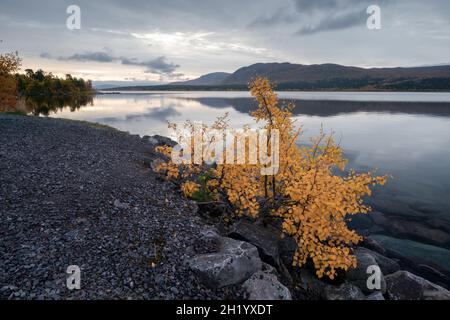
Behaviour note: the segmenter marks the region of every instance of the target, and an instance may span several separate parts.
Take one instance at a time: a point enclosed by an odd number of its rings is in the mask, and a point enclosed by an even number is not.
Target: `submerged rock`
[[[409,240],[403,239],[399,239],[382,235],[371,235],[370,238],[374,239],[378,242],[390,252],[403,259],[406,259],[417,265],[422,264],[436,267],[438,270],[450,273],[450,250]]]
[[[391,300],[450,300],[450,292],[442,287],[432,283],[425,279],[406,271],[399,271],[386,277],[387,291],[388,295]]]
[[[445,247],[450,245],[450,234],[440,229],[428,226],[426,223],[408,220],[409,219],[392,216],[388,216],[379,212],[375,212],[370,215],[377,226],[381,227],[385,232],[404,238],[413,239],[434,245],[443,246]]]

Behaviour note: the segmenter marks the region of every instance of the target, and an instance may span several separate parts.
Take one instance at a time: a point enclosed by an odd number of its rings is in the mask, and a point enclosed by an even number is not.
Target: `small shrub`
[[[311,260],[319,278],[326,276],[333,280],[339,269],[346,270],[357,265],[357,261],[351,250],[352,246],[360,241],[361,237],[353,230],[348,229],[345,217],[360,213],[368,213],[371,209],[364,205],[362,197],[371,195],[371,187],[385,184],[386,176],[376,176],[371,172],[358,174],[352,170],[345,172],[347,161],[343,156],[342,150],[334,141],[332,136],[322,133],[311,141],[311,146],[299,146],[297,142],[302,131],[295,127],[292,117],[292,104],[281,106],[271,84],[266,78],[258,77],[250,85],[250,91],[258,104],[258,108],[251,113],[257,123],[263,123],[263,127],[269,134],[267,141],[267,151],[271,150],[270,134],[275,128],[279,134],[279,170],[271,176],[261,175],[261,169],[268,168],[267,164],[220,164],[210,165],[205,154],[197,165],[188,162],[179,164],[168,161],[160,164],[156,169],[165,173],[168,178],[181,181],[183,194],[199,201],[212,199],[226,203],[238,216],[247,215],[256,219],[277,218],[282,220],[282,232],[294,238],[298,247],[293,259],[293,266],[302,266]],[[226,115],[218,118],[212,126],[205,126],[193,136],[186,137],[186,131],[194,132],[194,124],[189,121],[181,128],[173,124],[169,126],[176,132],[179,142],[187,138],[190,146],[198,138],[207,149],[213,143],[206,133],[206,129],[223,130],[231,130]],[[157,149],[168,157],[174,150],[166,146]],[[193,156],[194,151],[192,147],[188,152]]]

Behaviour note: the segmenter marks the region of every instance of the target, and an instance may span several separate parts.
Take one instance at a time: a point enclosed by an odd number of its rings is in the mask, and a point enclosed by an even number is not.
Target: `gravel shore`
[[[0,299],[226,299],[239,298],[240,292],[235,287],[216,291],[208,289],[196,281],[184,261],[195,253],[196,239],[205,226],[196,213],[195,205],[181,197],[172,184],[161,180],[150,169],[151,161],[156,158],[152,146],[139,137],[100,125],[68,120],[8,115],[0,115]],[[69,290],[66,286],[66,270],[69,265],[78,265],[81,269],[81,290]]]

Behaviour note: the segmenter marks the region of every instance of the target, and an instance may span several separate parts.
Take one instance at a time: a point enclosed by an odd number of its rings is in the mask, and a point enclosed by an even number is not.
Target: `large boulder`
[[[357,267],[351,269],[347,271],[346,276],[349,281],[353,284],[359,288],[364,292],[369,294],[375,291],[381,290],[384,293],[386,290],[386,283],[382,272],[380,272],[380,288],[370,289],[367,282],[372,273],[368,273],[368,268],[372,266],[380,267],[379,266],[375,258],[370,254],[361,250],[355,250],[355,255],[357,259]]]
[[[261,271],[262,271],[268,274],[272,274],[278,277],[279,274],[278,273],[276,269],[270,265],[264,262],[262,262],[262,267]]]
[[[298,279],[298,283],[297,284],[300,289],[305,292],[305,295],[312,299],[324,299],[324,293],[325,289],[328,285],[327,283],[319,279],[314,272],[306,268],[302,268],[295,271]]]
[[[259,257],[257,248],[249,243],[215,235],[213,233],[206,236],[206,238],[218,238],[220,241],[218,252],[203,254],[195,256],[188,261],[189,267],[198,277],[203,283],[212,288],[220,288],[225,286],[239,283],[246,280],[253,274],[262,269],[262,263]]]
[[[369,236],[365,237],[364,237],[363,241],[359,244],[361,247],[364,247],[378,253],[382,255],[385,255],[386,253],[386,249],[383,247],[382,247],[380,243],[371,237]]]
[[[398,262],[374,251],[370,250],[369,249],[360,247],[360,248],[356,249],[357,252],[366,253],[372,256],[375,260],[379,266],[383,274],[386,275],[391,274],[395,272],[400,270],[400,266]]]
[[[361,290],[361,289],[357,287],[350,283],[345,283],[339,286],[335,286],[329,285],[325,287],[324,294],[324,298],[328,300],[364,300],[365,296]]]
[[[293,265],[292,264],[294,255],[298,247],[298,246],[296,242],[292,237],[286,236],[279,240],[278,243],[280,259],[283,264],[288,267]]]
[[[443,287],[447,289],[447,290],[450,289],[450,276],[442,273],[442,272],[431,266],[422,264],[418,264],[415,270],[417,270],[418,275],[419,275],[434,283]],[[414,268],[413,270],[409,270],[414,272]]]
[[[250,243],[257,247],[260,254],[261,259],[266,262],[277,268],[280,266],[280,259],[278,246],[278,242],[280,238],[280,234],[279,231],[250,222],[246,220],[242,220],[234,225],[228,236],[235,239],[245,241]]]
[[[252,275],[249,279],[244,282],[243,288],[247,293],[249,300],[292,300],[291,294],[288,288],[279,282],[277,278],[274,274],[262,271],[258,271]]]
[[[442,287],[432,283],[425,279],[406,271],[398,271],[393,274],[386,276],[387,294],[391,300],[450,300],[450,292]]]

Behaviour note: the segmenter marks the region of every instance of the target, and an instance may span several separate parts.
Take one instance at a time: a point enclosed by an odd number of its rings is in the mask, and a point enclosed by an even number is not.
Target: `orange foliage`
[[[8,53],[6,54],[0,54],[0,112],[11,111],[15,109],[17,101],[17,85],[14,73],[18,71],[21,61],[17,53]]]
[[[169,161],[162,163],[157,167],[157,171],[164,171],[169,178],[175,178],[184,181],[182,187],[184,195],[189,196],[201,187],[193,181],[201,174],[207,181],[207,191],[213,193],[214,197],[230,204],[238,215],[248,215],[255,218],[268,216],[282,219],[282,231],[296,241],[298,248],[294,256],[293,265],[302,267],[310,258],[313,263],[318,277],[328,276],[331,280],[335,277],[338,269],[346,270],[356,266],[357,261],[351,250],[352,245],[356,244],[362,239],[355,231],[348,229],[345,220],[347,216],[359,213],[368,213],[371,209],[363,204],[362,197],[371,194],[370,187],[385,184],[386,176],[374,176],[372,172],[359,174],[351,170],[343,175],[335,175],[336,170],[344,171],[347,161],[343,156],[342,150],[334,141],[332,136],[327,136],[323,132],[316,138],[312,140],[312,146],[298,146],[301,130],[295,128],[291,112],[293,105],[280,106],[277,96],[268,80],[258,76],[250,85],[250,92],[258,103],[258,107],[252,114],[258,124],[262,122],[269,133],[267,141],[268,151],[272,148],[270,140],[270,133],[274,128],[279,132],[279,171],[271,176],[261,175],[261,168],[267,166],[260,163],[252,164],[223,164],[207,165],[207,159],[204,154],[199,163],[193,164],[189,161],[179,164]],[[229,127],[226,116],[218,118],[211,127],[203,126],[196,136],[188,138],[191,145],[195,139],[200,139],[205,148],[214,143],[206,134],[206,129],[225,130],[234,130]],[[177,133],[178,141],[186,138],[186,129],[193,129],[193,124],[188,121],[183,129],[174,125],[170,125]],[[158,149],[169,157],[173,152],[172,148],[162,147]]]

